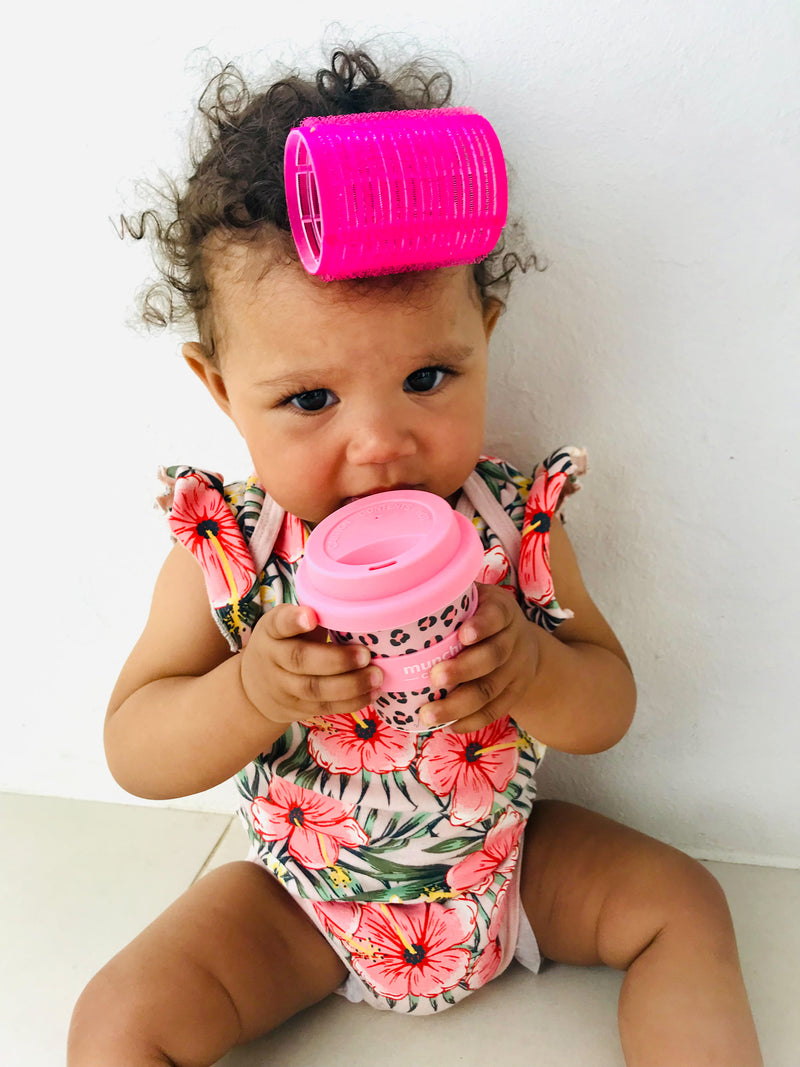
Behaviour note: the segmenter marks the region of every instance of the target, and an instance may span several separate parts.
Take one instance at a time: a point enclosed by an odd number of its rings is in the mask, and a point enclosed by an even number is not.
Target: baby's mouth
[[[342,506],[357,500],[381,493],[393,491],[410,490],[421,490],[422,486],[418,484],[404,483],[397,483],[392,485],[375,487],[362,493],[348,497],[342,502]]]

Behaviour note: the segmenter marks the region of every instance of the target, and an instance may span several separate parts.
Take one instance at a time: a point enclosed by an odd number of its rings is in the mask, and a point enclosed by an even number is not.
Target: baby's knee
[[[714,951],[721,951],[724,945],[730,947],[735,945],[732,919],[724,891],[715,877],[702,863],[675,849],[668,849],[654,873],[660,883],[653,895],[653,912],[654,938],[675,937],[688,940],[698,945],[714,946]]]
[[[675,850],[675,854],[664,881],[668,891],[668,899],[672,900],[674,913],[692,916],[702,915],[707,918],[715,916],[729,922],[730,914],[724,891],[716,878],[701,862]]]
[[[123,1049],[140,1049],[146,1034],[142,1016],[143,1005],[136,995],[136,984],[134,976],[125,977],[116,961],[112,960],[91,979],[77,1000],[69,1026],[67,1060],[68,1067],[97,1067],[102,1063],[118,1062]],[[147,1049],[147,1058],[143,1063],[170,1063],[157,1048]]]
[[[710,872],[700,863],[678,850],[649,839],[631,863],[625,865],[616,878],[613,891],[609,893],[599,915],[597,934],[600,959],[609,965],[624,970],[656,944],[696,944],[716,953],[730,950],[735,943],[729,909],[722,888]]]

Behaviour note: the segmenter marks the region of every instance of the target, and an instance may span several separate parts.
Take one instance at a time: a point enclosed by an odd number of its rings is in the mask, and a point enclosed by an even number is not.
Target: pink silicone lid
[[[479,571],[483,558],[483,548],[477,530],[466,517],[454,511],[445,500],[433,494],[416,490],[400,490],[372,495],[352,502],[325,518],[310,535],[295,578],[299,602],[315,609],[321,624],[331,629],[365,632],[407,625],[428,614],[432,614],[467,591]]]

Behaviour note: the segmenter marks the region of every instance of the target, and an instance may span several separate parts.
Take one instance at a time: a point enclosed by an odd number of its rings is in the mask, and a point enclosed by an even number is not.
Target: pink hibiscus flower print
[[[499,941],[495,939],[491,941],[484,948],[474,965],[467,979],[467,984],[470,989],[475,990],[486,984],[496,976],[502,959],[502,953]]]
[[[331,902],[314,902],[314,909],[326,928],[334,932],[337,936],[348,938],[355,933],[361,918],[361,910],[363,906],[356,902],[348,901],[333,901]]]
[[[314,761],[330,772],[351,775],[365,770],[378,774],[388,774],[395,770],[407,770],[416,754],[415,736],[385,724],[371,705],[354,714],[329,716],[320,724],[312,724],[307,735],[308,750]]]
[[[295,859],[309,869],[318,870],[334,866],[338,860],[340,847],[356,848],[369,842],[366,833],[350,815],[352,811],[335,798],[327,797],[277,777],[270,782],[269,797],[256,797],[251,806],[255,831],[266,841],[287,841],[288,850]]]
[[[519,812],[509,807],[504,811],[485,837],[483,846],[460,861],[450,868],[446,876],[447,883],[456,892],[471,891],[481,895],[489,888],[497,873],[508,874],[515,867],[519,851],[518,842],[524,828],[524,823]]]
[[[520,587],[527,597],[539,606],[547,606],[554,598],[554,589],[550,569],[549,546],[549,533],[551,524],[567,475],[563,473],[550,473],[543,467],[537,474],[530,491],[524,513],[519,569]]]
[[[477,906],[473,901],[457,900],[446,906],[434,903],[420,903],[401,905],[365,904],[356,936],[371,946],[374,955],[367,958],[354,953],[351,962],[357,972],[378,994],[397,1001],[407,996],[434,997],[457,986],[466,977],[470,960],[470,950],[463,945],[474,933],[477,921]]]
[[[484,559],[483,568],[476,580],[481,583],[486,584],[498,585],[502,583],[509,573],[510,567],[510,561],[501,545],[496,545],[484,553]]]
[[[423,742],[422,752],[417,764],[420,781],[439,797],[452,796],[449,818],[453,825],[472,825],[485,819],[491,812],[495,791],[502,792],[506,789],[518,765],[520,736],[507,715],[478,731],[461,734],[439,730]]]
[[[221,607],[231,601],[234,611],[234,621],[238,624],[238,602],[247,594],[257,577],[252,557],[232,512],[221,493],[197,471],[177,479],[168,523],[177,540],[191,551],[203,569],[210,599],[214,607]]]
[[[503,952],[501,937],[508,933],[505,929],[507,913],[507,894],[511,883],[511,879],[506,879],[496,896],[490,919],[487,935],[488,945],[482,950],[467,979],[467,984],[470,989],[477,989],[489,982],[496,976],[501,965]]]
[[[508,904],[507,895],[513,883],[511,878],[507,878],[502,884],[496,894],[495,899],[495,903],[492,910],[488,932],[488,936],[490,940],[499,939],[504,927]]]
[[[273,547],[274,554],[286,562],[292,564],[296,563],[303,557],[307,535],[302,520],[287,512]]]
[[[330,935],[344,944],[350,952],[373,959],[378,950],[371,944],[358,939],[355,935],[361,919],[363,907],[367,906],[359,902],[339,901],[315,902],[313,906],[321,922]]]

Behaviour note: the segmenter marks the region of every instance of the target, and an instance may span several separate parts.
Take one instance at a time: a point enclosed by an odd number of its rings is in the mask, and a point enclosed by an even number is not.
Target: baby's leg
[[[763,1063],[741,973],[732,922],[722,890],[702,865],[666,845],[587,810],[555,801],[537,801],[526,834],[521,887],[522,901],[543,955],[556,961],[588,965],[601,963],[627,971],[619,1002],[620,1036],[628,1067],[754,1067]]]
[[[264,869],[244,861],[217,869],[198,882],[92,979],[76,1005],[69,1034],[68,1067],[165,1067],[197,1067],[214,1064],[229,1048],[268,1032],[284,1020],[334,991],[348,973],[338,957],[289,895]]]

